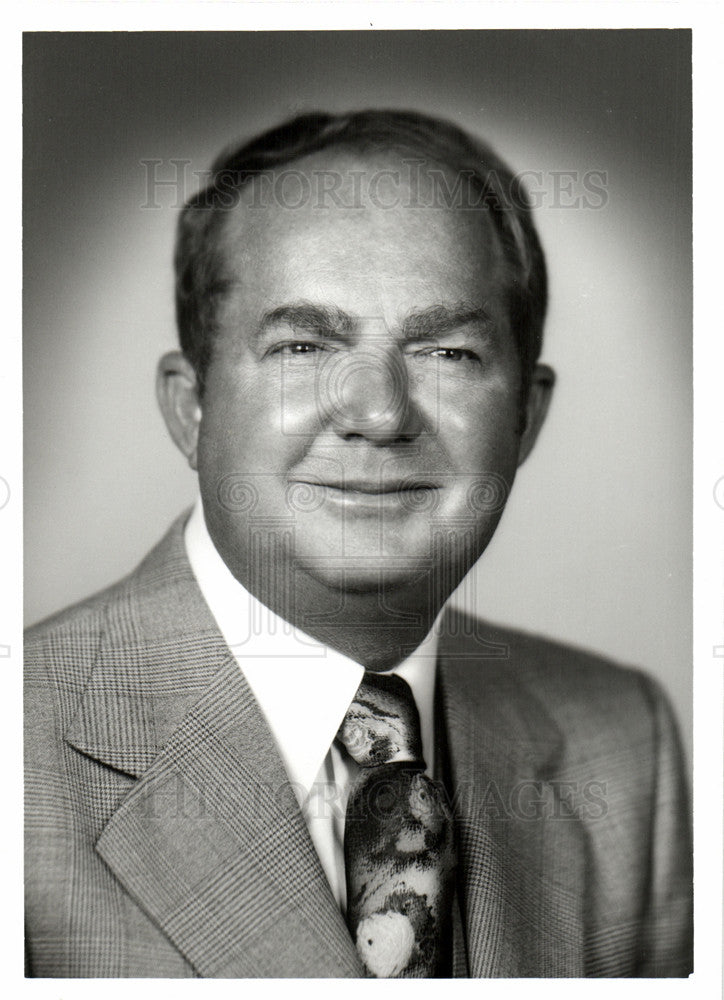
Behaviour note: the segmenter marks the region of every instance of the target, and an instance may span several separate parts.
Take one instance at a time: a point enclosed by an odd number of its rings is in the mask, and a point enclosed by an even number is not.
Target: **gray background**
[[[691,738],[691,321],[690,33],[686,31],[556,31],[145,33],[34,33],[25,36],[24,354],[26,619],[29,624],[109,583],[130,570],[195,494],[194,478],[168,439],[153,397],[156,358],[174,343],[171,255],[178,200],[194,190],[193,170],[205,170],[222,146],[299,111],[367,106],[410,107],[447,116],[486,138],[519,171],[534,171],[529,186],[541,204],[535,216],[548,255],[552,292],[544,356],[560,376],[550,417],[534,454],[522,469],[497,535],[455,599],[486,617],[592,648],[657,674],[674,698],[688,745]],[[146,160],[162,160],[156,176],[171,179],[173,158],[189,162],[178,189],[158,188],[150,208]],[[605,205],[582,207],[582,177],[591,170],[606,173]]]

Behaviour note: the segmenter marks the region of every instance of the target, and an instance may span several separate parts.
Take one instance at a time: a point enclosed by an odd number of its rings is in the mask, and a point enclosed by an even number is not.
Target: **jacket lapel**
[[[322,869],[270,731],[235,660],[224,643],[201,596],[186,559],[180,520],[109,605],[106,633],[93,675],[67,738],[78,750],[139,779],[102,830],[96,849],[126,889],[203,977],[249,977],[358,976],[363,974],[354,946]]]
[[[470,973],[472,977],[583,976],[585,843],[581,824],[568,814],[554,774],[562,746],[561,733],[525,685],[510,647],[503,658],[491,658],[492,646],[459,636],[473,632],[458,621],[452,630],[458,638],[442,637],[440,649],[440,692],[449,745],[451,790],[458,832],[459,891]]]

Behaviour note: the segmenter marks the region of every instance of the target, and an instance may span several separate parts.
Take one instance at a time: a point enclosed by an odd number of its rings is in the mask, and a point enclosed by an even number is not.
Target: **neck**
[[[345,586],[343,580],[331,581],[320,580],[308,572],[296,571],[277,565],[274,574],[257,575],[232,568],[235,576],[254,596],[278,615],[313,638],[337,650],[371,671],[390,669],[408,657],[426,638],[447,595],[431,599],[430,574],[422,573],[413,581],[391,584],[382,579],[371,582],[363,588],[356,589]],[[280,581],[294,580],[294,587],[279,585]]]

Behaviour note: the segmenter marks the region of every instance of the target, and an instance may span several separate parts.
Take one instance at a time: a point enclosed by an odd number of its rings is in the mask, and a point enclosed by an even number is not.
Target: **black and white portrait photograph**
[[[694,967],[694,546],[692,31],[689,27],[474,27],[376,26],[372,13],[351,27],[250,29],[240,18],[223,30],[24,30],[22,37],[23,124],[22,493],[6,476],[7,507],[22,505],[24,644],[2,654],[22,688],[24,947],[11,957],[27,980],[668,979],[690,986]],[[721,671],[724,638],[708,631],[703,652],[713,674]],[[721,831],[721,803],[714,791],[695,821]],[[722,517],[724,493],[711,479],[705,502]]]

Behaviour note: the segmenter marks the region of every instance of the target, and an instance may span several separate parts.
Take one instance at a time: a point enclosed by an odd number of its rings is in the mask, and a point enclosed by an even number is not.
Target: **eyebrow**
[[[301,302],[279,306],[263,314],[258,330],[260,337],[268,329],[282,324],[311,333],[315,333],[329,339],[342,339],[348,337],[356,325],[354,318],[342,310],[335,307]]]
[[[484,327],[483,333],[489,333],[493,327],[492,317],[484,306],[474,306],[461,303],[454,306],[438,305],[413,313],[406,318],[402,325],[402,333],[405,340],[434,340],[460,327],[474,324]]]
[[[270,328],[283,324],[331,339],[347,339],[359,323],[354,317],[337,307],[302,302],[279,306],[263,314],[258,330],[259,337]],[[493,329],[492,317],[484,306],[475,306],[463,303],[452,305],[437,305],[409,314],[401,324],[401,334],[404,341],[434,340],[461,327],[473,324],[484,328],[482,332],[487,333]]]

